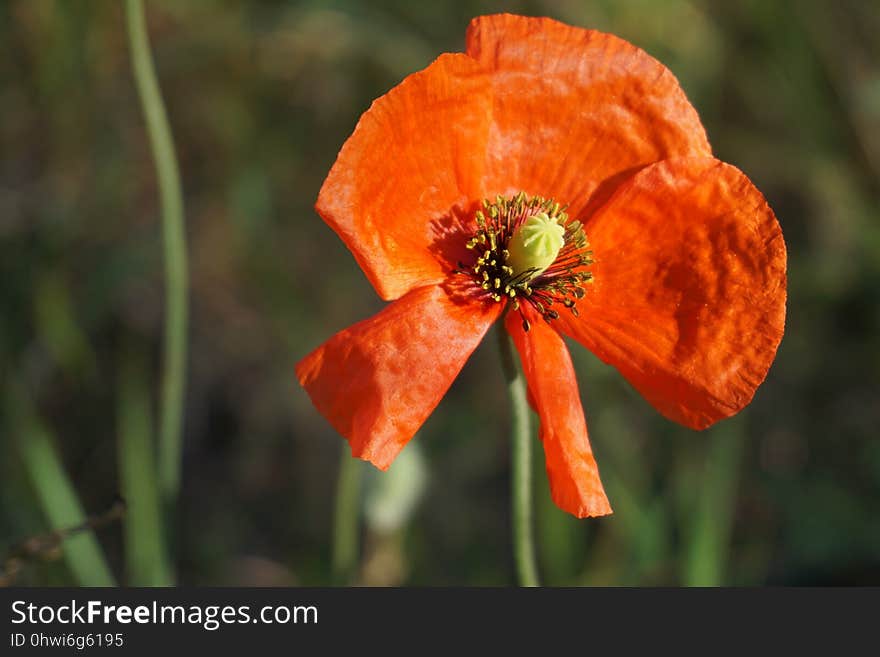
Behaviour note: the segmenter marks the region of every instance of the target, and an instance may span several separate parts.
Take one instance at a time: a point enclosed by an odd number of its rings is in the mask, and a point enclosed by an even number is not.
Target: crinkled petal
[[[594,253],[594,282],[578,305],[579,319],[560,312],[559,326],[605,361],[615,366],[634,387],[665,416],[698,430],[739,411],[750,402],[772,363],[784,329],[786,293],[786,249],[778,222],[762,195],[739,169],[711,158],[690,158],[665,161],[644,169],[620,187],[615,195],[585,225]]]
[[[524,308],[531,325],[529,332],[524,331],[520,315],[514,312],[508,313],[505,326],[513,339],[520,356],[528,385],[529,401],[540,417],[540,437],[544,448],[547,471],[553,500],[562,509],[579,517],[610,515],[611,509],[600,480],[597,465],[589,443],[586,425],[573,366],[567,348],[562,339],[547,323]]]
[[[435,408],[500,311],[500,304],[453,299],[440,286],[427,286],[413,290],[372,317],[338,333],[303,359],[296,368],[298,378],[319,411],[350,443],[353,455],[369,461],[385,470]]]
[[[530,18],[504,14],[475,18],[467,30],[467,53],[492,72],[493,120],[484,186],[490,194],[524,191],[570,204],[569,214],[579,218],[587,205],[592,208],[608,197],[617,184],[639,168],[668,157],[712,154],[698,116],[671,71],[643,51],[614,35],[573,27],[545,18]]]
[[[381,297],[392,300],[419,286],[441,281],[455,262],[443,252],[448,248],[444,240],[456,218],[449,213],[456,208],[464,209],[481,196],[478,187],[482,175],[491,109],[487,78],[477,62],[463,54],[445,54],[421,72],[408,76],[402,83],[373,103],[341,150],[320,191],[316,208],[324,220],[340,235]]]

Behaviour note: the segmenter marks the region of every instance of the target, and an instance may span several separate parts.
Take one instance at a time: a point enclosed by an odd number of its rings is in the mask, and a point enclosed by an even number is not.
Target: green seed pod
[[[512,235],[507,246],[509,254],[506,264],[512,268],[515,276],[531,270],[526,280],[534,278],[544,272],[555,260],[563,246],[565,229],[555,219],[548,216],[544,211],[528,218]]]

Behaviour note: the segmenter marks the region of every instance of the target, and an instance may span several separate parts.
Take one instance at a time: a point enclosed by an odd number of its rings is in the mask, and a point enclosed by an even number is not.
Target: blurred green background
[[[783,227],[789,254],[788,326],[776,361],[750,408],[707,432],[695,433],[664,420],[611,369],[577,346],[573,350],[593,446],[615,515],[578,522],[551,505],[541,457],[536,465],[537,537],[542,580],[553,585],[804,584],[880,584],[880,40],[880,7],[876,2],[849,0],[458,2],[272,2],[155,0],[147,3],[150,38],[181,164],[189,245],[191,294],[183,488],[165,531],[177,582],[194,585],[328,585],[336,478],[343,444],[293,379],[293,363],[334,332],[377,311],[382,305],[346,249],[311,207],[339,148],[371,101],[445,51],[461,51],[469,18],[502,9],[614,32],[660,58],[678,77],[702,118],[717,156],[742,168],[769,199]],[[24,541],[63,525],[70,496],[51,457],[53,444],[86,514],[103,514],[125,488],[130,513],[95,532],[114,579],[121,583],[155,582],[137,561],[151,547],[150,482],[137,480],[152,465],[163,335],[164,279],[156,176],[132,74],[121,3],[111,0],[13,0],[0,3],[0,557]],[[508,413],[494,341],[486,339],[429,421],[387,476],[364,467],[362,553],[354,582],[368,584],[505,585],[514,583],[509,521]],[[34,585],[105,581],[102,564],[63,559],[51,541],[7,573],[7,582]],[[65,542],[65,549],[97,554],[87,535]]]

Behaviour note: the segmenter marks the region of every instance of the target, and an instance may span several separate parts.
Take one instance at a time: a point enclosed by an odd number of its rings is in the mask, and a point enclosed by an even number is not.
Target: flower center
[[[544,272],[555,260],[564,243],[565,228],[557,222],[556,218],[550,218],[546,212],[541,212],[526,219],[513,233],[508,243],[508,252],[507,265],[511,267],[514,275],[528,272],[530,280]]]
[[[472,277],[486,296],[494,302],[510,300],[514,311],[520,311],[520,302],[528,302],[546,320],[558,319],[559,313],[551,307],[558,304],[567,308],[577,317],[576,301],[585,295],[584,286],[592,281],[592,275],[587,269],[592,262],[592,253],[581,223],[568,217],[563,206],[551,199],[531,197],[522,192],[513,197],[496,197],[495,201],[484,200],[482,209],[475,213],[477,229],[465,246],[477,254],[471,266],[460,263],[457,273]],[[524,329],[529,330],[528,322],[523,319]]]

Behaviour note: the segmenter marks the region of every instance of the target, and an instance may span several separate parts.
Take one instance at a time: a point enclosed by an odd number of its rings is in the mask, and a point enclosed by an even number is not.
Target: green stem
[[[119,383],[119,404],[118,421],[120,478],[124,497],[128,502],[128,512],[124,522],[126,561],[129,586],[169,586],[173,584],[173,578],[166,554],[160,497],[157,482],[148,378],[144,366],[134,351],[129,349],[124,352]]]
[[[686,556],[684,579],[687,586],[717,587],[723,584],[736,503],[738,475],[745,435],[742,415],[715,427],[709,434],[709,444],[705,459],[703,480],[700,486],[702,492],[691,513],[692,523]]]
[[[87,518],[73,485],[66,472],[49,428],[41,421],[26,394],[12,385],[8,387],[6,403],[7,415],[10,419],[12,432],[18,437],[18,445],[23,464],[33,484],[44,512],[53,530],[61,532],[72,527],[85,526]],[[93,530],[85,529],[63,541],[63,554],[71,572],[81,586],[92,587],[115,586],[115,580]]]
[[[165,341],[162,385],[158,473],[165,504],[173,505],[180,487],[182,450],[181,442],[184,388],[185,384],[187,319],[187,258],[180,176],[167,116],[155,74],[146,27],[144,8],[141,0],[126,0],[125,5],[134,76],[143,110],[154,159],[161,199],[165,264],[166,290]]]
[[[359,526],[360,492],[363,469],[363,463],[358,459],[351,456],[348,446],[343,443],[337,486],[335,510],[332,562],[332,575],[335,583],[341,585],[349,584],[356,571],[359,547]]]
[[[527,401],[525,380],[516,362],[512,341],[505,330],[502,323],[498,323],[497,334],[502,367],[511,403],[512,413],[512,442],[511,447],[512,469],[512,513],[514,556],[520,585],[529,587],[538,586],[538,581],[532,525],[532,438],[530,428],[530,412]]]

